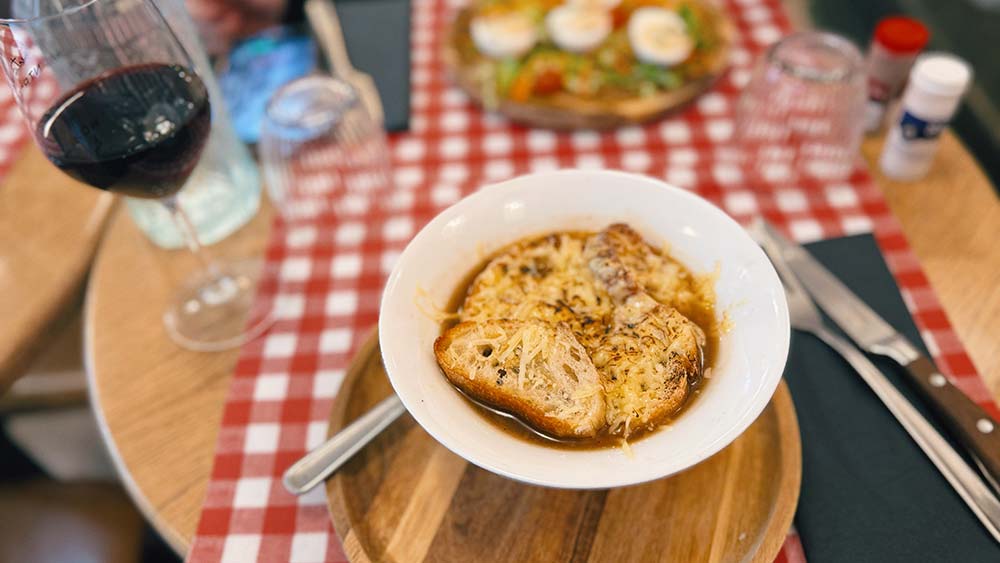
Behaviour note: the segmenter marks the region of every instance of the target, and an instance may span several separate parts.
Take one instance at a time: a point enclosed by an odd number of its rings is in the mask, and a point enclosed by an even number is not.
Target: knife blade
[[[928,357],[882,318],[801,246],[788,240],[771,224],[763,222],[767,236],[772,239],[778,252],[826,314],[861,348],[871,353],[889,357],[901,366],[906,375],[951,434],[959,440],[973,458],[979,470],[996,493],[1000,494],[1000,429],[997,422],[942,374]]]

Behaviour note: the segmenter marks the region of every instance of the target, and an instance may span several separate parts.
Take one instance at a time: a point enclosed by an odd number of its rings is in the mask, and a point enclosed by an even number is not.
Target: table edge
[[[51,341],[47,334],[63,320],[70,307],[74,307],[85,291],[81,291],[88,286],[90,271],[97,257],[105,235],[119,207],[119,199],[105,193],[96,198],[90,212],[100,214],[93,217],[99,223],[93,235],[95,240],[89,251],[78,256],[78,260],[71,264],[73,282],[69,284],[72,288],[44,307],[44,312],[29,330],[23,332],[19,341],[15,346],[16,353],[0,360],[0,393],[4,392],[24,374],[31,364]]]

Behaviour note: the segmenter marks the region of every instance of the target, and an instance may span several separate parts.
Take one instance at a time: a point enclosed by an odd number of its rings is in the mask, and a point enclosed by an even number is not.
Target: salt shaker
[[[900,117],[891,128],[880,158],[880,168],[887,177],[902,181],[913,181],[922,178],[930,169],[939,140],[940,135],[955,113],[972,77],[972,70],[964,60],[948,53],[929,53],[918,58],[910,75],[909,83],[902,98]]]
[[[874,32],[868,54],[868,75],[867,79],[868,93],[865,115],[865,131],[871,133],[880,129],[888,104],[899,95],[915,60],[928,42],[929,33],[926,27],[917,20],[902,16],[892,16],[883,19],[878,23]]]

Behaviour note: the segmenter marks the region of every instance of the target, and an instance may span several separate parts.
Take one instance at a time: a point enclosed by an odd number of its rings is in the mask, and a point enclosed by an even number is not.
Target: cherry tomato
[[[562,89],[563,83],[563,77],[559,71],[552,69],[547,69],[539,72],[534,81],[533,94],[541,96],[548,95],[556,92]]]
[[[626,7],[622,4],[620,4],[614,8],[611,13],[613,26],[614,29],[622,28],[627,23],[632,9]]]

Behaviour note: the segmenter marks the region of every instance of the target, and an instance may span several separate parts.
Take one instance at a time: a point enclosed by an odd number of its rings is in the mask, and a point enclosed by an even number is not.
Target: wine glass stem
[[[209,253],[201,243],[194,225],[187,214],[179,204],[177,195],[164,198],[160,201],[168,210],[186,245],[199,262],[204,271],[208,273],[213,279],[220,276],[221,272]]]

